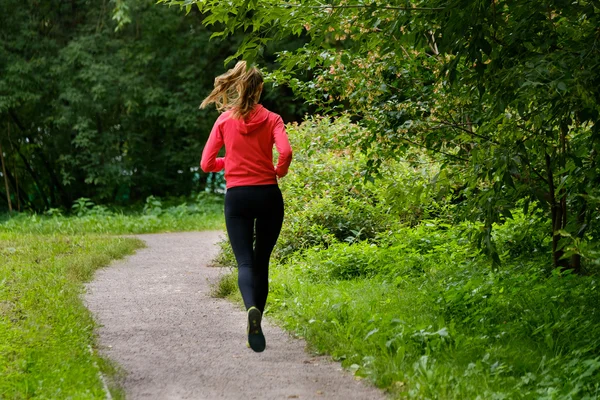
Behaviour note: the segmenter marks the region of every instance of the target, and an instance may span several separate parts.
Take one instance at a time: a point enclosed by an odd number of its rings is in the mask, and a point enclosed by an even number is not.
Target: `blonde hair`
[[[234,67],[223,74],[215,78],[214,88],[210,95],[204,99],[199,108],[204,108],[210,104],[215,103],[217,109],[221,112],[229,110],[233,110],[233,118],[245,118],[252,110],[259,100],[262,88],[263,78],[262,74],[258,68],[254,67],[248,68],[245,61],[240,61]]]

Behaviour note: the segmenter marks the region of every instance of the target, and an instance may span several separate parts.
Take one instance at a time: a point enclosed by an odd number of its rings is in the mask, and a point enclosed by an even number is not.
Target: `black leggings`
[[[277,185],[265,185],[263,186],[248,186],[234,187],[227,190],[225,198],[225,218],[228,235],[238,266],[238,283],[246,309],[254,306],[264,313],[268,292],[268,269],[270,256],[279,235],[282,225],[284,213],[283,201],[281,191]]]

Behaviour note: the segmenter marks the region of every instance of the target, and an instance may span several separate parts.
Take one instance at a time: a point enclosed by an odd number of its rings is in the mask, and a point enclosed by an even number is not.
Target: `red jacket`
[[[285,127],[281,117],[258,104],[246,119],[235,119],[231,117],[231,111],[227,111],[220,116],[215,123],[202,153],[201,167],[204,172],[217,172],[225,168],[226,187],[265,185],[277,183],[277,177],[282,177],[286,175],[292,159],[292,151],[285,131]],[[275,145],[279,155],[277,166],[273,166],[273,145]],[[224,158],[217,158],[218,153],[224,144],[226,153]]]

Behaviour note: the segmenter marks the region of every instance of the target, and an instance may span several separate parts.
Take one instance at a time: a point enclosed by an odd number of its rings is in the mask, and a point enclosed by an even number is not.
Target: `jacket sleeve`
[[[285,126],[281,117],[278,117],[275,123],[274,132],[274,141],[277,151],[279,154],[278,162],[275,170],[277,177],[284,177],[287,173],[292,160],[292,150],[285,130]]]
[[[200,165],[202,170],[205,172],[218,172],[225,168],[225,158],[217,158],[217,155],[224,143],[222,133],[219,125],[215,123],[203,151]]]

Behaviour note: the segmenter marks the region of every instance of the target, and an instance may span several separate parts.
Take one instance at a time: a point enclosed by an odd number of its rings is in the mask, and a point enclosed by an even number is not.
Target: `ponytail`
[[[240,61],[231,69],[225,73],[215,78],[214,89],[201,103],[200,108],[204,108],[210,104],[215,103],[217,109],[221,112],[229,110],[233,110],[233,118],[241,119],[246,117],[252,110],[259,100],[263,81],[262,73],[255,66],[248,69],[245,61]]]

